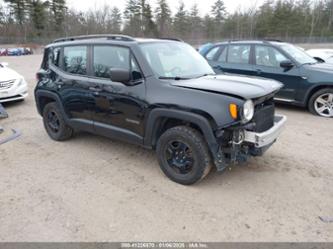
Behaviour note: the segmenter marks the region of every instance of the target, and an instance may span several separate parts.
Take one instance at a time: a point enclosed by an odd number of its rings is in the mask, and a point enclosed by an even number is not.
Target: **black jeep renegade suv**
[[[126,141],[156,150],[161,168],[170,179],[181,184],[193,184],[207,175],[213,163],[221,171],[232,163],[246,160],[250,156],[259,156],[274,143],[286,121],[286,116],[275,116],[273,98],[283,85],[275,81],[239,76],[216,75],[204,58],[189,45],[177,40],[157,39],[137,39],[120,35],[93,35],[58,39],[46,47],[41,68],[37,74],[38,82],[35,92],[37,107],[43,118],[45,128],[51,138],[58,141],[69,139],[77,129]]]

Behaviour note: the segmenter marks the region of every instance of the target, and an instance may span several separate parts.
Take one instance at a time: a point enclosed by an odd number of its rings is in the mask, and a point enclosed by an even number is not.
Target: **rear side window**
[[[130,52],[128,48],[113,46],[95,46],[93,50],[93,72],[95,77],[105,78],[110,79],[111,75],[110,70],[112,68],[118,68],[130,70]]]
[[[207,56],[205,56],[207,60],[212,60],[216,57],[215,56],[219,50],[221,48],[218,46],[213,48],[205,55]]]
[[[85,46],[74,46],[70,47],[65,47],[64,50],[64,70],[67,72],[72,74],[85,75],[87,74],[87,47]]]
[[[250,53],[251,46],[249,45],[231,45],[229,46],[228,55],[228,63],[247,64],[249,63]]]
[[[226,62],[227,56],[227,49],[228,51],[227,47],[224,47],[223,50],[217,60],[219,62]]]

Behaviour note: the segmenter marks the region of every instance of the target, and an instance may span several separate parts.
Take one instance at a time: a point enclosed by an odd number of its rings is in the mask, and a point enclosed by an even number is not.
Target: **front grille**
[[[273,102],[269,101],[256,106],[253,121],[255,124],[255,132],[259,132],[260,133],[269,130],[274,125],[275,107]]]
[[[10,80],[8,81],[1,81],[0,84],[0,90],[5,90],[10,88],[14,85],[15,81],[16,80]]]

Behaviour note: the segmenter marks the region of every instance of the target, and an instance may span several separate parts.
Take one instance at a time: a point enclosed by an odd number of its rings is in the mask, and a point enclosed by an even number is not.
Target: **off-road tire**
[[[43,120],[44,126],[48,134],[53,140],[58,141],[64,141],[70,139],[73,135],[73,129],[69,126],[66,123],[58,106],[55,102],[51,102],[46,105],[43,110]],[[59,128],[57,132],[53,131],[48,123],[48,116],[50,112],[53,112],[57,117],[59,121]]]
[[[202,135],[196,130],[190,127],[184,126],[178,126],[169,129],[159,138],[156,149],[158,160],[161,168],[165,175],[173,181],[180,184],[185,185],[191,185],[203,179],[210,171],[212,167],[211,158],[208,148],[207,144]],[[187,174],[180,174],[173,171],[166,158],[166,150],[169,143],[175,140],[179,140],[185,142],[189,146],[192,151],[194,162],[191,171]]]

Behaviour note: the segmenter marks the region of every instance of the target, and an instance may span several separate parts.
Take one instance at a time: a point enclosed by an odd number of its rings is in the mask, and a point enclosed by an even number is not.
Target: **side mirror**
[[[7,67],[9,66],[9,63],[5,62],[1,62],[0,64],[2,65],[0,66]]]
[[[130,76],[130,71],[128,69],[118,68],[111,68],[110,71],[111,76],[111,80],[115,82],[120,82],[126,85],[128,85],[130,81],[131,77]]]
[[[280,64],[280,68],[281,67],[285,69],[292,69],[290,68],[294,67],[294,63],[293,62],[289,60],[284,60],[286,61],[282,61]]]
[[[325,63],[325,60],[321,58],[317,57],[313,57],[316,61],[317,59],[317,62],[321,63]]]

